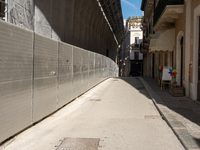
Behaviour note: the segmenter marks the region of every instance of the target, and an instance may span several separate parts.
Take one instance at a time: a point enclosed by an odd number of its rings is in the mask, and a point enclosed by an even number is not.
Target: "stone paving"
[[[188,149],[200,149],[200,105],[196,102],[184,96],[182,97],[173,97],[173,96],[169,94],[167,86],[164,90],[161,90],[161,89],[157,83],[157,81],[158,80],[147,77],[142,77],[138,78],[142,81],[145,81],[143,82],[144,86],[146,84],[151,88],[150,93],[153,92],[156,94],[155,103],[164,105],[166,108],[170,110],[171,118],[174,118],[172,122],[169,121],[169,125],[173,128],[176,128],[177,126],[181,127],[178,125],[182,124],[184,126],[180,126],[187,129],[183,131],[189,132],[190,139],[194,140],[195,145],[191,145],[187,146],[188,143],[185,144],[184,141],[185,142],[188,142],[186,137],[186,139],[182,141],[184,146],[184,143],[187,150]],[[175,131],[177,129],[174,129],[175,133],[178,134],[180,133]],[[166,119],[171,119],[167,117],[166,117]],[[162,113],[165,115],[165,112]],[[182,136],[186,136],[184,135],[179,135]],[[146,88],[147,90],[148,92],[148,88]],[[179,134],[183,134],[183,132],[182,133]]]
[[[21,133],[17,135],[1,146],[0,149],[9,150],[65,150],[63,149],[70,150],[90,150],[94,149],[105,150],[183,150],[185,149],[172,130],[156,108],[153,101],[145,87],[138,78],[133,78],[126,77],[122,78],[110,78],[102,82],[67,105],[55,113]]]

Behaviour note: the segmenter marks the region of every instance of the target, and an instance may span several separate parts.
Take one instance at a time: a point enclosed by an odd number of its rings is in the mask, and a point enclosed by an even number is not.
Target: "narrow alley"
[[[84,149],[113,150],[184,150],[184,148],[180,142],[166,122],[161,116],[141,81],[137,78],[111,78],[102,82],[55,113],[21,133],[0,147],[0,149],[11,150],[50,150],[77,149],[77,147]],[[97,144],[93,147],[89,147],[77,144],[73,144],[73,139],[79,139],[82,138],[90,141],[88,142],[97,140]],[[63,140],[71,140],[70,144],[63,145]]]

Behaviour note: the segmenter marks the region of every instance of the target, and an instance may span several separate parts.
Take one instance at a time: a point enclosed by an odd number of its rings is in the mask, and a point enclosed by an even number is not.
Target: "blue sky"
[[[124,19],[128,19],[129,15],[130,17],[135,16],[143,16],[143,13],[140,9],[142,0],[121,0],[121,2],[123,17]]]

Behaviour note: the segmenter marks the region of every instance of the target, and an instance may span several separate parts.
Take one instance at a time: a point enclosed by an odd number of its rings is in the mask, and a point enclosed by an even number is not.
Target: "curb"
[[[154,104],[163,118],[175,134],[179,140],[186,150],[200,150],[200,146],[190,134],[187,129],[182,123],[183,122],[178,121],[175,115],[173,115],[172,111],[168,108],[166,106],[164,102],[153,90],[141,77],[137,77],[142,83],[150,96]]]

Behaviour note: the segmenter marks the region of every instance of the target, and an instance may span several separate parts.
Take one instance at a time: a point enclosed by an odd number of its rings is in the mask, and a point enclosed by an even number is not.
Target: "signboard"
[[[172,67],[166,66],[163,67],[162,80],[171,80],[172,78],[169,73],[169,69]]]

